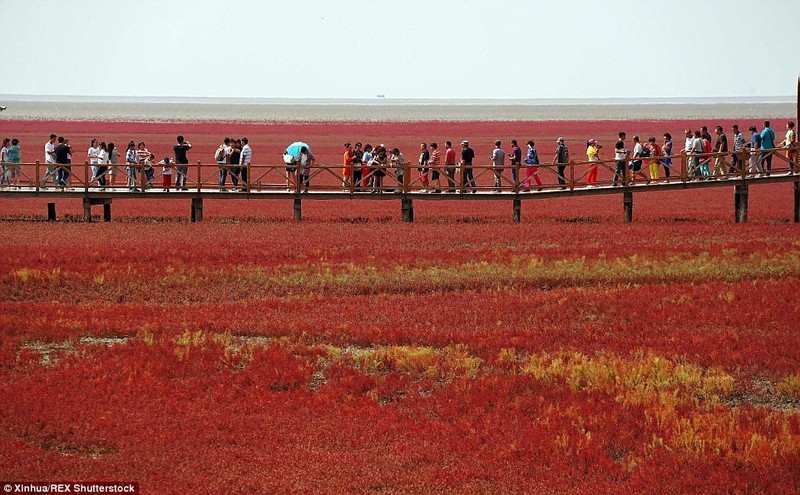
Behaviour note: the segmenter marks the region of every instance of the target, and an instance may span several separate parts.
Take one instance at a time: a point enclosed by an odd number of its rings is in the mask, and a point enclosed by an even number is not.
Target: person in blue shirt
[[[750,142],[747,146],[750,148],[749,169],[748,171],[750,175],[758,172],[759,176],[763,174],[761,144],[762,146],[762,139],[755,126],[750,126],[749,130],[752,134]]]
[[[761,139],[761,149],[764,150],[761,154],[761,160],[764,164],[765,173],[767,176],[770,174],[772,162],[772,151],[768,151],[775,148],[775,133],[770,127],[770,121],[764,121],[764,129],[762,130],[760,135]]]

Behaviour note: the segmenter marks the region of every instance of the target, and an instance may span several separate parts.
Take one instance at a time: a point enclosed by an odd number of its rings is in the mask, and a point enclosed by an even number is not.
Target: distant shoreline
[[[703,104],[704,99],[656,99],[592,100],[485,100],[394,100],[383,98],[359,100],[285,100],[205,99],[200,102],[185,98],[180,101],[154,101],[150,99],[120,98],[116,101],[103,101],[104,97],[28,97],[8,95],[0,97],[0,105],[9,106],[0,116],[4,120],[124,121],[139,122],[360,122],[424,122],[428,121],[459,122],[476,121],[497,122],[530,121],[665,120],[688,119],[762,119],[796,118],[796,103],[788,97],[776,97],[754,101],[745,97],[733,102],[719,97]]]

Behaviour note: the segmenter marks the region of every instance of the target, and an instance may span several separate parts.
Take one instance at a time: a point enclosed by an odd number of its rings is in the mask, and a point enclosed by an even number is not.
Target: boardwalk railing
[[[800,167],[798,163],[799,148],[794,147],[752,151],[746,148],[735,152],[694,154],[681,151],[671,156],[635,158],[628,156],[623,160],[576,161],[560,164],[548,163],[531,166],[520,164],[499,169],[489,165],[426,167],[427,171],[416,165],[407,163],[401,168],[389,166],[369,166],[313,165],[305,167],[253,164],[244,166],[196,163],[191,165],[171,165],[170,186],[164,186],[163,165],[122,164],[93,166],[88,163],[67,165],[35,163],[3,164],[3,184],[0,196],[83,197],[88,220],[92,203],[108,205],[109,219],[111,198],[140,197],[191,197],[193,201],[193,219],[202,219],[202,199],[227,197],[294,198],[296,219],[300,219],[300,203],[301,199],[374,198],[376,194],[393,194],[402,196],[404,221],[413,219],[412,199],[501,199],[511,197],[514,201],[514,220],[519,220],[520,200],[568,195],[582,195],[624,193],[625,220],[632,219],[632,191],[680,189],[731,185],[735,187],[736,221],[746,221],[748,184],[756,183],[793,182],[795,190],[795,221],[800,221]],[[657,165],[658,176],[649,174],[651,164]],[[434,170],[440,177],[436,183],[432,179]],[[590,175],[598,178],[587,184]]]

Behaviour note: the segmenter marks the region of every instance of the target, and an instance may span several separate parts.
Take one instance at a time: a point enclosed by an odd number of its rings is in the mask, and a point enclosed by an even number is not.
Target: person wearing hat
[[[602,146],[598,143],[596,139],[589,139],[587,142],[587,158],[590,163],[586,181],[587,183],[587,187],[593,187],[596,182],[598,167],[598,163],[600,160],[599,155],[599,151]]]
[[[569,161],[569,153],[568,148],[563,137],[559,137],[557,140],[558,145],[552,163],[557,164],[558,178],[558,182],[562,187],[559,189],[566,189],[566,183],[565,170]]]
[[[474,151],[471,149],[467,140],[463,140],[461,143],[462,148],[461,157],[462,183],[464,188],[468,187],[472,187],[472,193],[477,193],[477,188],[476,183],[474,178],[472,166],[475,155]]]

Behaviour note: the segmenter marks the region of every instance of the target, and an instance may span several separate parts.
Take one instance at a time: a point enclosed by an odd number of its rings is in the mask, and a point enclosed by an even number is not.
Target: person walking
[[[173,145],[173,150],[174,154],[176,175],[175,182],[175,190],[188,190],[186,185],[189,161],[187,155],[188,152],[193,146],[187,141],[183,135],[178,135],[176,139],[177,144]]]
[[[88,181],[87,187],[89,186],[97,180],[98,164],[98,154],[99,150],[98,145],[98,140],[93,138],[90,142],[90,146],[87,151],[87,158],[89,162],[91,171],[91,177]]]
[[[58,144],[55,149],[55,155],[57,167],[57,185],[63,190],[65,190],[69,182],[69,178],[71,173],[71,169],[70,165],[71,161],[71,149],[67,141],[63,136],[59,136],[57,139]]]
[[[775,133],[770,126],[771,125],[770,121],[764,121],[764,127],[760,134],[761,138],[761,146],[762,152],[761,156],[762,166],[764,169],[764,173],[768,176],[770,175],[772,166],[773,150],[775,147]]]
[[[715,153],[720,153],[714,157],[714,163],[713,178],[716,180],[724,178],[727,172],[727,162],[725,156],[728,152],[728,144],[727,137],[724,132],[722,126],[716,125],[714,131],[716,138],[713,150]]]
[[[501,147],[502,142],[498,139],[495,143],[495,148],[489,158],[490,158],[492,165],[492,170],[494,177],[494,192],[501,192],[502,176],[504,168],[504,162],[506,154],[504,150]]]
[[[740,162],[741,154],[745,147],[745,139],[743,134],[739,129],[738,125],[734,124],[731,129],[733,134],[733,153],[729,170],[731,174],[741,171],[741,168],[745,165]]]
[[[663,135],[664,142],[661,148],[662,162],[664,168],[665,182],[669,181],[671,171],[672,159],[673,143],[671,133],[665,132]]]
[[[343,153],[342,166],[343,164],[342,173],[342,187],[343,191],[347,191],[349,186],[352,175],[352,171],[356,158],[352,148],[351,142],[347,142],[343,145],[345,149]]]
[[[96,173],[96,180],[100,188],[105,188],[107,183],[109,156],[107,144],[103,141],[97,145],[97,161],[98,163]]]
[[[542,182],[538,175],[538,170],[540,162],[537,151],[535,147],[535,143],[532,139],[527,142],[527,148],[525,164],[526,164],[526,180],[524,184],[524,191],[530,191],[532,177],[538,187],[538,191],[542,191]]]
[[[468,187],[472,188],[472,193],[477,193],[477,185],[473,173],[473,164],[475,153],[469,145],[468,140],[463,140],[461,143],[462,148],[461,153],[461,160],[460,165],[463,184],[465,189]]]
[[[56,179],[56,171],[55,150],[57,137],[56,134],[51,134],[48,141],[46,142],[44,147],[46,168],[44,176],[40,184],[41,187],[45,187],[48,177],[55,188],[57,186]]]
[[[626,182],[626,164],[627,158],[630,152],[626,149],[625,145],[626,133],[621,130],[618,134],[618,139],[615,145],[615,168],[612,186],[617,186],[620,181],[624,186]]]
[[[633,156],[632,160],[629,165],[631,172],[632,179],[637,175],[642,175],[641,169],[643,164],[643,160],[646,155],[646,152],[644,147],[640,141],[639,135],[634,135],[632,139],[634,143],[633,152]],[[648,184],[650,179],[647,179]]]
[[[510,162],[512,180],[516,188],[519,184],[518,179],[518,171],[521,165],[522,159],[522,152],[518,144],[516,139],[511,139],[511,149],[508,155]]]
[[[750,150],[749,167],[748,172],[751,176],[757,173],[759,177],[764,175],[764,170],[762,162],[762,151],[761,153],[762,140],[761,136],[758,132],[756,126],[750,126],[748,130],[752,133],[750,142],[747,144]]]
[[[557,165],[558,182],[561,186],[560,189],[566,189],[567,180],[565,176],[565,172],[569,159],[569,151],[567,146],[563,137],[559,137],[557,140],[557,146],[552,163]]]
[[[117,167],[119,160],[119,153],[115,146],[114,142],[109,142],[107,146],[108,156],[108,183],[112,188],[115,186],[116,178],[118,172]]]

